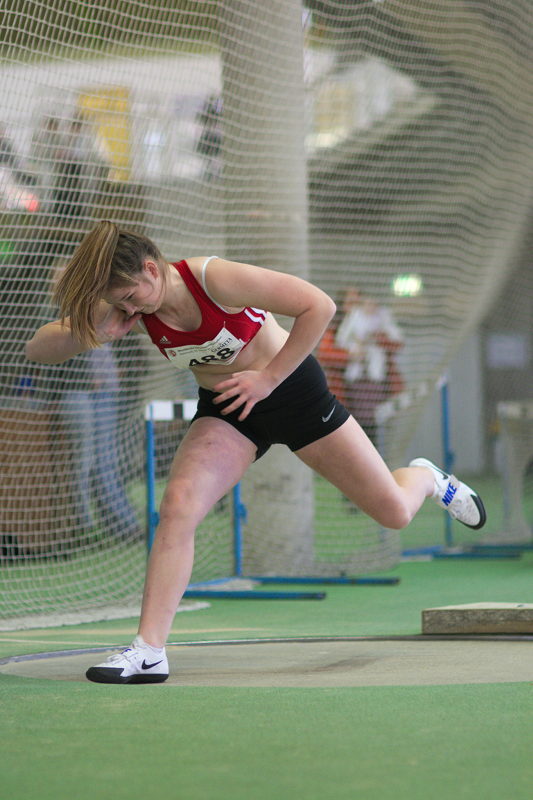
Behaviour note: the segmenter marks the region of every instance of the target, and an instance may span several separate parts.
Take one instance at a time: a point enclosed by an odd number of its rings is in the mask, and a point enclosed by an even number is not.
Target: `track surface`
[[[312,638],[283,640],[249,640],[181,643],[167,646],[171,674],[164,686],[321,687],[386,686],[402,685],[409,686],[533,681],[533,637],[413,637]],[[63,651],[9,659],[0,664],[0,673],[32,678],[73,681],[85,681],[84,672],[90,666],[105,660],[111,648],[99,648],[95,650]]]

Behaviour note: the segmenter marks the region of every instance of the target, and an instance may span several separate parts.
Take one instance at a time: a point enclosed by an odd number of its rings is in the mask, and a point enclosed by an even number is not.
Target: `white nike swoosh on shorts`
[[[326,416],[322,416],[322,420],[324,423],[328,422],[331,417],[333,414],[336,407],[336,405],[334,405],[330,413]]]

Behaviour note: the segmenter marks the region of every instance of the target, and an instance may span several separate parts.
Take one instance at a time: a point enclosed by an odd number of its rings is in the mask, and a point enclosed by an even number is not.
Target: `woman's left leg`
[[[391,472],[369,439],[354,418],[350,417],[339,429],[294,452],[302,461],[334,485],[368,515],[387,528],[401,529],[410,522],[426,498],[432,495],[434,488],[434,479],[430,470],[423,467],[407,467]]]

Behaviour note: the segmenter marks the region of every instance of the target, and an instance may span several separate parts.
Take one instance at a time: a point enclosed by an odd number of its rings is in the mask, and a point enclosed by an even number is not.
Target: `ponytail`
[[[163,261],[161,253],[151,240],[141,235],[120,230],[115,223],[108,221],[101,221],[84,238],[78,247],[59,280],[54,293],[54,301],[58,305],[62,322],[69,316],[73,337],[86,347],[99,347],[94,325],[94,316],[98,305],[107,289],[123,285],[134,284],[136,277],[142,272],[145,258],[151,258],[159,263]]]

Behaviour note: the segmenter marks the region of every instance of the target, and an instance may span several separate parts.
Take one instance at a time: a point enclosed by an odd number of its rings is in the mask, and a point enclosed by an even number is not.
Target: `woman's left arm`
[[[222,394],[216,399],[221,402],[231,397],[237,397],[224,411],[228,413],[245,404],[239,418],[244,420],[255,403],[266,397],[284,380],[289,376],[316,347],[335,312],[335,305],[332,299],[321,290],[306,281],[291,275],[248,265],[218,259],[208,265],[207,286],[210,293],[218,303],[231,307],[249,306],[262,308],[273,313],[294,318],[294,322],[287,340],[267,366],[259,371],[249,370],[235,373],[214,387]]]

